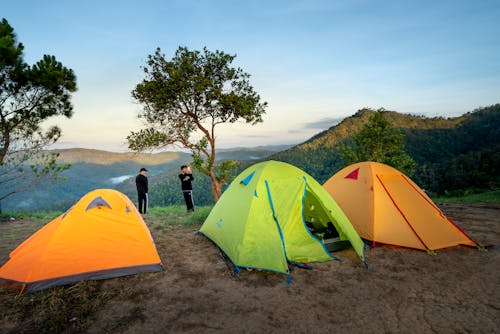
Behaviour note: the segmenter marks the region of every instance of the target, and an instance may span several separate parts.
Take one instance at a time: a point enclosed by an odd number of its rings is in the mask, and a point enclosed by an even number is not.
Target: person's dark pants
[[[192,195],[192,191],[188,190],[184,190],[183,193],[186,205],[188,211],[194,211],[194,204]]]
[[[147,212],[148,204],[148,199],[147,194],[138,194],[138,207],[139,211],[142,215],[143,212],[144,214]]]

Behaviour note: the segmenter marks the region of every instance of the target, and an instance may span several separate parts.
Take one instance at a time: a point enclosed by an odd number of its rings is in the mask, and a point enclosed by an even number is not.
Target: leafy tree
[[[201,51],[191,51],[184,47],[179,47],[172,59],[166,60],[159,47],[154,54],[148,56],[147,64],[144,68],[145,78],[132,92],[132,96],[144,106],[138,117],[145,121],[148,127],[130,134],[127,138],[130,148],[137,151],[162,147],[178,143],[192,152],[194,166],[200,171],[210,177],[215,202],[221,196],[221,186],[226,183],[225,176],[230,175],[227,169],[234,167],[233,163],[216,164],[216,126],[225,123],[232,123],[242,120],[253,125],[261,121],[268,103],[260,101],[260,97],[249,83],[249,75],[240,68],[236,68],[231,65],[236,56],[219,51],[212,52],[205,48]]]
[[[52,56],[46,55],[33,66],[26,64],[23,59],[24,44],[18,43],[13,29],[5,18],[0,23],[0,200],[33,186],[48,177],[57,177],[58,173],[70,167],[68,165],[61,166],[56,164],[57,155],[41,151],[48,146],[54,143],[60,138],[61,130],[56,126],[52,126],[44,131],[41,127],[42,123],[51,117],[61,115],[71,117],[73,109],[70,99],[70,93],[76,91],[76,78],[72,70],[65,67]]]
[[[349,143],[340,146],[339,150],[343,160],[346,164],[350,164],[363,161],[373,161],[383,163],[391,166],[401,171],[410,176],[412,176],[417,165],[413,159],[404,150],[403,136],[401,132],[392,127],[389,122],[385,117],[385,109],[380,109],[371,115],[368,121],[361,130],[353,136],[353,140]]]

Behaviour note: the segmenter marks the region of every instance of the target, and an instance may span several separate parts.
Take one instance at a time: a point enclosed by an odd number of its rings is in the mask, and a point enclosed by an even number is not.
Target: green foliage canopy
[[[368,121],[361,130],[361,131],[354,135],[351,142],[340,146],[340,153],[345,163],[350,164],[363,161],[373,161],[383,163],[391,166],[403,172],[408,175],[413,175],[416,165],[415,161],[406,153],[404,149],[403,134],[399,131],[391,126],[388,120],[384,117],[385,109],[380,109],[371,115]]]
[[[232,123],[242,120],[252,125],[261,122],[267,103],[260,101],[260,97],[249,83],[249,74],[231,65],[236,56],[219,51],[212,52],[205,48],[201,51],[191,51],[184,47],[179,47],[172,59],[168,61],[158,48],[154,54],[148,56],[147,64],[144,68],[145,78],[132,92],[132,96],[144,106],[138,117],[145,121],[148,127],[130,134],[127,138],[130,148],[137,151],[179,144],[192,152],[194,166],[211,179],[214,197],[216,201],[221,193],[221,186],[226,181],[223,177],[230,174],[224,169],[234,165],[228,163],[218,166],[222,173],[216,174],[216,126],[223,123]]]
[[[403,134],[404,149],[418,164],[412,179],[429,193],[441,195],[458,195],[499,189],[500,151],[500,103],[480,108],[457,117],[447,118],[405,114],[384,110],[384,118],[389,122],[390,126]],[[308,172],[320,182],[324,182],[345,165],[339,149],[354,142],[353,137],[359,133],[377,110],[364,108],[352,116],[346,118],[340,123],[318,134],[300,145],[272,155],[271,159],[288,162]]]
[[[56,126],[52,126],[44,131],[41,127],[41,123],[54,116],[62,115],[68,118],[72,116],[73,108],[71,101],[71,93],[76,91],[76,77],[72,70],[65,67],[52,56],[46,55],[31,67],[23,61],[23,55],[24,46],[17,41],[14,30],[5,18],[0,23],[0,186],[0,200],[15,193],[32,186],[47,176],[56,177],[58,173],[70,167],[56,164],[56,155],[43,153],[42,150],[59,139],[62,131]],[[21,175],[26,182],[21,186],[17,181],[16,186],[12,186],[12,181],[18,179]]]

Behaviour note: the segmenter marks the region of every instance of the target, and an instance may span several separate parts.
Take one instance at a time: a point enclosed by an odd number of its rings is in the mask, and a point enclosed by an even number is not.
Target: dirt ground
[[[66,300],[78,292],[87,291],[85,300],[90,305],[85,320],[74,316],[78,303],[83,304],[80,296],[77,303],[61,302],[64,308],[57,313],[63,327],[53,327],[63,332],[112,333],[210,333],[214,332],[275,333],[321,333],[325,332],[360,333],[498,333],[500,326],[500,206],[491,204],[442,204],[442,210],[479,243],[490,245],[488,253],[473,248],[459,247],[439,251],[434,257],[425,252],[388,246],[379,246],[366,252],[369,269],[364,267],[351,248],[334,254],[344,260],[313,264],[313,270],[295,269],[292,274],[292,282],[288,285],[284,275],[258,271],[243,271],[234,278],[217,249],[211,242],[195,233],[199,226],[156,226],[150,223],[159,253],[167,268],[163,273],[151,273],[89,283],[85,288],[75,286],[56,288],[58,292],[46,292],[44,299],[62,295]],[[41,316],[36,303],[48,303],[48,308],[57,303],[44,301],[34,293],[19,297],[5,290],[0,290],[0,333],[10,333],[46,331],[48,327],[43,327],[32,318]],[[34,226],[29,222],[2,222],[0,226],[0,263],[5,262],[10,251],[27,236]],[[15,309],[20,307],[30,308],[29,312]],[[50,312],[45,319],[52,319]]]

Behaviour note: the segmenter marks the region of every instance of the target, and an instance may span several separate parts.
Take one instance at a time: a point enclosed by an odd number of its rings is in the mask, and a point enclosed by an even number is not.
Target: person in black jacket
[[[192,185],[191,181],[195,180],[194,179],[190,167],[186,166],[187,165],[182,165],[180,169],[181,169],[181,174],[179,174],[179,177],[181,181],[181,187],[184,197],[188,213],[189,212],[194,212],[194,203],[192,193]]]
[[[138,208],[140,213],[142,214],[146,214],[147,213],[148,203],[148,179],[146,175],[145,175],[148,170],[145,168],[141,168],[139,173],[136,177],[135,182],[136,180],[136,184],[138,196]]]

